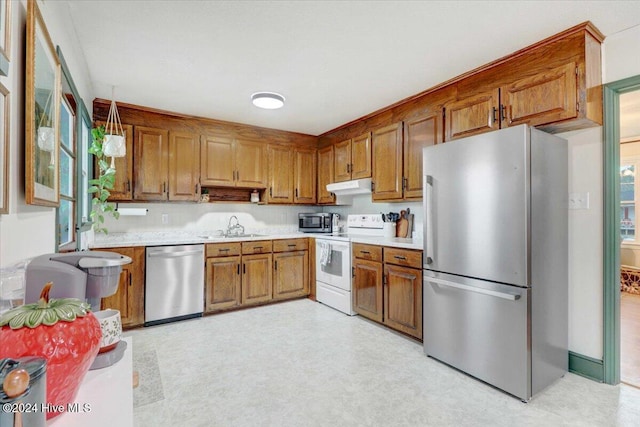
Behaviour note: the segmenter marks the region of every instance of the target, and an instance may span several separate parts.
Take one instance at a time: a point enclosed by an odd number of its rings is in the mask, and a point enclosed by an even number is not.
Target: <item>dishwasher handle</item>
[[[174,258],[187,256],[200,254],[204,253],[202,249],[187,251],[165,252],[167,251],[149,252],[148,257]]]

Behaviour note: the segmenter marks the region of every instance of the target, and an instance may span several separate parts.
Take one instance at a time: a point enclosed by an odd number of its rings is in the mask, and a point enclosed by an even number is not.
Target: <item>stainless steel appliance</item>
[[[146,247],[145,307],[145,326],[147,326],[195,317],[201,317],[204,305],[204,245],[182,245],[172,246]]]
[[[339,220],[339,215],[334,213],[298,213],[299,220],[298,227],[299,232],[326,233],[331,233],[336,231],[338,218]]]
[[[351,281],[352,274],[351,267],[351,240],[358,237],[376,237],[384,235],[382,218],[380,214],[371,215],[348,215],[346,233],[335,233],[316,237],[316,297],[317,301],[350,315],[356,315],[352,308]]]
[[[567,372],[568,312],[567,228],[568,214],[567,144],[564,139],[521,125],[437,145],[423,149],[424,197],[425,222],[424,229],[424,353],[525,400]]]

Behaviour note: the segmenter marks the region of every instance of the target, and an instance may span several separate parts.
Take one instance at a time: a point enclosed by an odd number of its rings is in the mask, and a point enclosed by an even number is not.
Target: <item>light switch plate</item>
[[[169,223],[169,215],[167,214],[162,214],[161,217],[162,224],[166,224],[165,225]]]
[[[569,209],[574,210],[578,210],[582,209],[584,210],[589,209],[589,192],[580,193],[576,192],[574,193],[569,193]]]

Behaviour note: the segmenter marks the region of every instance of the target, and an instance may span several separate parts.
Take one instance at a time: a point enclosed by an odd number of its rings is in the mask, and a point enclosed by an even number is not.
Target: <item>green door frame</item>
[[[619,180],[620,166],[619,146],[620,136],[619,122],[620,118],[619,99],[620,94],[640,90],[640,75],[613,82],[604,85],[604,153],[603,182],[604,186],[603,253],[604,257],[603,264],[603,306],[604,313],[603,358],[604,382],[608,384],[616,384],[620,382],[620,236],[619,232],[620,226],[619,208],[620,204]]]

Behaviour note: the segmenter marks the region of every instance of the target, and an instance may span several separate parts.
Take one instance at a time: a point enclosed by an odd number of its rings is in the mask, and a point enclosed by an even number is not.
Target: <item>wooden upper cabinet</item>
[[[133,165],[134,161],[133,126],[124,124],[122,126],[125,135],[126,153],[124,157],[115,158],[115,178],[114,187],[110,192],[109,201],[131,201],[133,198]],[[97,175],[98,169],[97,164],[94,169]],[[104,123],[98,122],[96,126],[104,125]],[[110,164],[111,158],[105,158]]]
[[[422,172],[423,148],[437,144],[442,142],[443,136],[443,117],[442,110],[437,110],[429,114],[407,120],[404,123],[404,170],[403,187],[405,199],[422,198]]]
[[[501,118],[505,121],[501,127],[514,126],[524,123],[534,126],[576,118],[578,112],[577,101],[577,78],[578,66],[573,62],[517,81],[502,88],[501,93],[503,109]]]
[[[350,167],[351,163],[351,139],[334,144],[334,182],[338,182],[347,181],[351,179]]]
[[[312,204],[316,203],[316,177],[317,173],[316,166],[316,149],[294,149],[294,203],[305,204]]]
[[[243,139],[236,139],[235,151],[236,187],[261,189],[267,187],[267,144],[262,142]]]
[[[169,165],[168,158],[169,154],[168,139],[168,131],[161,129],[137,126],[135,128],[134,150],[135,174],[134,199],[148,201],[158,201],[167,200],[167,196],[169,180]]]
[[[200,169],[201,179],[202,186],[235,186],[234,142],[232,138],[223,136],[203,135],[201,138],[201,165]]]
[[[200,140],[198,135],[190,133],[170,132],[169,149],[169,200],[182,201],[198,201],[200,194]]]
[[[318,157],[317,166],[317,204],[330,204],[335,203],[335,195],[334,195],[326,189],[326,185],[334,182],[334,146],[332,145],[318,150],[317,155]]]
[[[290,146],[270,145],[268,150],[269,156],[269,187],[267,193],[267,203],[293,203],[294,199],[293,187],[294,175],[294,157],[293,148]]]
[[[369,132],[352,139],[351,146],[351,163],[350,167],[351,179],[368,178],[372,176],[372,161],[371,138],[371,133]]]
[[[267,187],[267,170],[266,165],[267,159],[266,146],[263,142],[242,139],[238,139],[223,135],[203,135],[201,139],[201,185],[213,187],[233,187],[261,189]]]
[[[372,162],[371,133],[368,132],[357,137],[334,144],[334,182],[340,182],[354,179],[367,178],[372,176]]]
[[[402,168],[403,158],[402,153],[403,149],[402,138],[402,122],[373,131],[372,135],[373,155],[373,183],[372,200],[402,199],[403,195],[402,188]]]
[[[499,87],[481,92],[475,92],[466,97],[462,94],[459,94],[459,100],[450,103],[446,105],[446,123],[445,140],[447,141],[482,133],[500,128],[499,113],[500,115],[500,107],[499,98],[500,92]]]

